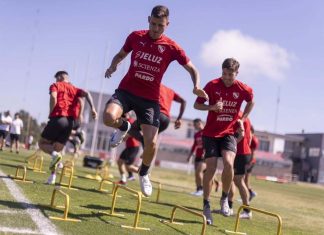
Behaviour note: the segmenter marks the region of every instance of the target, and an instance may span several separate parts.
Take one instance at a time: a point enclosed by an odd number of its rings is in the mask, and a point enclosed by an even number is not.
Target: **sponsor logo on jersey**
[[[143,47],[145,46],[146,42],[141,42],[143,41],[139,42]]]
[[[233,101],[223,100],[223,107],[231,107],[235,108],[237,106],[237,102],[235,101]]]
[[[218,116],[217,117],[217,121],[229,122],[233,121],[233,116],[229,115],[220,115]]]
[[[146,52],[138,51],[137,51],[135,55],[135,59],[141,59],[155,63],[160,64],[161,64],[162,58],[162,57],[151,54]]]
[[[150,82],[154,81],[154,75],[152,75],[152,74],[141,71],[136,71],[135,74],[135,78],[138,78],[146,81],[150,81]]]
[[[160,72],[160,68],[159,67],[146,64],[141,63],[136,60],[134,60],[133,65],[134,67],[143,69],[147,71],[152,72],[158,73]]]

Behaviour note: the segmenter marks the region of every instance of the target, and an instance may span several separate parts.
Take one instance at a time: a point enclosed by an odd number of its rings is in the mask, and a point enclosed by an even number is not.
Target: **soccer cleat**
[[[121,185],[126,185],[126,182],[121,180],[115,183]]]
[[[131,128],[131,124],[127,121],[127,129],[126,131],[122,131],[118,129],[115,130],[112,134],[109,142],[109,146],[112,148],[114,148],[118,146],[123,140],[130,129]]]
[[[257,193],[253,191],[251,192],[253,193],[250,193],[249,201],[250,201],[255,197],[257,196]]]
[[[229,208],[227,197],[226,199],[222,199],[220,200],[221,212],[222,215],[227,217],[230,216],[230,206]]]
[[[242,211],[239,216],[240,219],[252,219],[252,212],[250,211],[251,212]]]
[[[148,173],[147,175],[141,176],[139,176],[139,179],[141,190],[144,196],[149,197],[147,196],[151,196],[152,192],[152,185],[149,178]]]
[[[56,178],[56,174],[51,174],[48,179],[47,182],[47,184],[52,185],[56,184],[55,183]]]
[[[203,209],[203,214],[206,218],[207,225],[211,225],[213,224],[213,220],[211,212],[210,207],[209,205],[205,205]]]
[[[51,160],[49,168],[51,171],[55,171],[59,162],[62,160],[62,156],[61,154],[57,154],[57,156],[53,157],[52,155],[52,160]]]
[[[196,192],[192,192],[191,195],[198,196],[202,196],[203,194],[203,190],[197,190]]]
[[[135,181],[136,180],[135,176],[131,176],[127,178],[127,181]]]

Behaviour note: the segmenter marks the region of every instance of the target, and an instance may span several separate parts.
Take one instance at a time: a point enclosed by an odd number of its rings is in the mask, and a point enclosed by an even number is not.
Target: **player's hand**
[[[112,72],[113,74],[116,70],[116,67],[111,66],[106,70],[105,77],[105,78],[109,78],[112,76]]]
[[[182,123],[180,119],[177,119],[175,122],[174,128],[177,129],[179,129],[180,128]]]
[[[238,125],[238,131],[244,132],[244,124],[242,119],[238,119],[237,121]]]
[[[93,109],[92,112],[92,117],[93,119],[97,119],[97,113],[95,109]]]
[[[209,98],[206,92],[202,89],[196,87],[193,89],[193,93],[199,97],[201,97],[207,100],[209,100]]]
[[[212,111],[218,112],[222,110],[223,110],[223,104],[222,97],[220,97],[220,99],[212,106],[211,106],[209,110]]]

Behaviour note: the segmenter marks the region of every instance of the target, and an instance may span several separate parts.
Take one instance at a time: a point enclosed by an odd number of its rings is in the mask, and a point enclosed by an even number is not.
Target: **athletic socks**
[[[122,131],[127,131],[128,129],[128,121],[122,120],[122,124],[121,125],[118,129]]]
[[[197,191],[203,190],[203,187],[201,186],[197,186],[196,190],[197,188],[196,192]]]
[[[127,181],[126,176],[126,174],[121,174],[121,180],[122,182],[126,182]]]
[[[128,177],[130,177],[128,178],[133,177],[133,172],[128,172]]]
[[[227,198],[228,197],[228,193],[227,193],[223,191],[222,190],[222,194],[221,199],[223,200]]]
[[[210,205],[209,200],[204,199],[203,202],[203,206],[206,207],[210,207]]]
[[[228,204],[231,209],[233,208],[233,201],[228,201]]]
[[[139,171],[139,175],[142,176],[149,174],[148,173],[148,169],[149,171],[150,166],[147,166],[142,163]]]
[[[57,155],[58,157],[59,152],[53,151],[51,154],[52,159],[56,157]]]

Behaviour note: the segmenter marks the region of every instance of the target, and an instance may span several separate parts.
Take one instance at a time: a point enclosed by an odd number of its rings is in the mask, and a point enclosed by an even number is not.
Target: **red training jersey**
[[[76,87],[71,84],[72,83],[66,82],[56,82],[51,85],[49,89],[50,93],[55,92],[57,92],[57,102],[53,110],[50,114],[49,117],[60,117],[60,116],[77,118],[76,114],[77,112],[77,107],[79,102],[78,98],[84,96],[85,92],[83,90]]]
[[[249,102],[253,100],[253,93],[251,88],[243,83],[237,80],[235,80],[232,86],[226,87],[220,77],[209,82],[204,88],[209,97],[209,105],[214,105],[222,97],[223,105],[223,110],[219,112],[210,111],[208,112],[207,121],[203,133],[204,136],[211,137],[222,137],[228,135],[233,135],[235,128],[235,124],[238,118],[238,114],[240,110],[241,105],[243,101]],[[196,102],[202,104],[206,102],[205,98],[197,97]]]
[[[250,155],[251,153],[250,143],[251,141],[251,124],[249,119],[247,117],[243,123],[244,127],[244,136],[241,141],[237,144],[237,151],[236,155]]]
[[[259,146],[259,142],[258,138],[254,135],[253,134],[250,146],[251,150],[251,151],[255,151],[258,147]]]
[[[140,146],[140,142],[133,137],[129,135],[126,141],[126,148],[135,147],[136,147]],[[132,118],[128,118],[127,121],[131,123],[129,124],[133,124],[135,120]]]
[[[194,136],[194,143],[191,149],[191,153],[194,153],[197,159],[198,158],[202,158],[204,154],[203,142],[202,140],[203,130],[199,130],[201,131],[196,132]]]
[[[179,103],[182,99],[181,97],[170,88],[166,87],[165,85],[161,84],[160,91],[160,97],[159,101],[160,107],[160,112],[164,114],[169,117],[170,117],[170,113],[172,101],[179,101]]]
[[[163,35],[158,39],[155,40],[150,37],[148,30],[133,31],[127,38],[125,43],[123,46],[123,50],[128,53],[132,51],[131,56],[131,61],[129,69],[127,73],[119,84],[119,89],[124,90],[134,95],[150,100],[159,102],[160,85],[163,75],[171,62],[177,60],[180,65],[185,65],[189,62],[189,58],[186,55],[183,49],[167,36]]]

